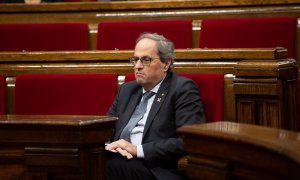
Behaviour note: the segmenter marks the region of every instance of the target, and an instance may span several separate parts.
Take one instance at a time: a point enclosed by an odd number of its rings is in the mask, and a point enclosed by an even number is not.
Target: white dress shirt
[[[142,145],[142,140],[144,129],[146,122],[148,116],[152,105],[159,88],[163,80],[161,82],[157,84],[154,88],[149,91],[151,91],[155,93],[149,100],[148,98],[148,102],[147,106],[146,111],[143,117],[137,124],[133,129],[130,136],[131,143],[137,146],[137,157],[140,158],[144,158],[144,153]],[[146,92],[143,88],[143,94]],[[142,99],[141,100],[142,102]]]

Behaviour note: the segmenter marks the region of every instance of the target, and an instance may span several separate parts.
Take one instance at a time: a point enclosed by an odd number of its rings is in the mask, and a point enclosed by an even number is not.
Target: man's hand
[[[121,140],[115,141],[113,142],[107,145],[106,145],[105,149],[112,152],[118,153],[127,158],[128,159],[132,159],[135,155],[136,157],[137,151],[137,147],[134,145],[123,139],[119,139]]]

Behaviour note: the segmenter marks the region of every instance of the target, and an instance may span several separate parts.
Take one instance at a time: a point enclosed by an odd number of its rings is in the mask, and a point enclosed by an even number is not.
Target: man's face
[[[136,64],[134,66],[134,70],[136,81],[146,89],[144,90],[149,90],[151,89],[161,81],[164,77],[170,65],[170,60],[165,63],[161,62],[161,61],[156,51],[156,42],[153,40],[145,38],[145,39],[140,40],[136,45],[134,53],[134,56],[139,58],[144,57],[146,56],[151,58],[152,60],[150,64],[148,65],[143,65],[141,61],[142,60],[138,60]]]

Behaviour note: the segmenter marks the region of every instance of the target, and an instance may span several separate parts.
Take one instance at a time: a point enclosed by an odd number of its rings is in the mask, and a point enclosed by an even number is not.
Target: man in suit
[[[177,160],[185,154],[182,138],[176,133],[176,129],[186,124],[201,123],[205,122],[204,114],[198,88],[192,80],[177,75],[172,71],[174,60],[174,48],[173,43],[162,36],[155,33],[145,33],[138,38],[133,57],[128,58],[134,67],[135,77],[136,81],[131,81],[122,85],[113,103],[108,112],[108,115],[119,117],[111,143],[105,146],[108,152],[106,164],[107,174],[107,180],[114,180],[125,179],[132,180],[136,179],[141,180],[178,180],[183,179],[177,169]],[[140,111],[142,102],[147,102],[146,109],[142,116],[134,126],[130,128],[137,111]],[[148,100],[144,101],[142,95],[151,91],[153,95]]]

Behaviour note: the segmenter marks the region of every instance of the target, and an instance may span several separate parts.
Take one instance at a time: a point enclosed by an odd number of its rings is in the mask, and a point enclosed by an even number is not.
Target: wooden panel
[[[277,67],[283,71],[273,71],[270,67],[276,64],[271,65],[271,61],[261,61],[256,64],[260,67],[256,68],[251,65],[254,62],[246,61],[237,62],[236,69],[236,77],[234,80],[234,92],[236,96],[237,108],[242,108],[235,111],[242,113],[237,115],[237,122],[245,122],[253,124],[267,125],[268,126],[294,130],[300,130],[300,128],[297,117],[297,112],[292,112],[295,110],[292,106],[297,107],[296,88],[297,90],[297,72],[294,72],[297,68],[292,69],[285,67],[285,63],[277,62],[279,66]],[[274,74],[274,73],[280,76],[286,76],[291,78],[281,78],[274,76],[274,78],[264,78],[270,74]],[[292,121],[286,122],[284,119],[289,119]],[[252,104],[250,107],[249,103],[249,98]],[[293,123],[293,127],[289,124],[285,123]],[[289,88],[293,87],[293,91]],[[294,73],[296,76],[291,75]],[[292,111],[288,110],[292,108]],[[248,75],[252,74],[251,77]]]
[[[249,98],[250,99],[238,99],[237,102],[237,122],[243,123],[254,124],[255,124],[255,104],[254,100]]]
[[[284,124],[281,117],[281,111],[279,107],[281,107],[281,105],[279,101],[271,100],[272,98],[261,99],[257,99],[253,100],[253,98],[249,99],[238,98],[237,102],[237,106],[238,108],[237,112],[239,112],[237,119],[238,122],[252,124],[262,125],[271,127],[284,128],[288,128]]]
[[[105,179],[105,167],[104,162],[105,156],[104,143],[111,137],[113,128],[117,118],[102,116],[85,116],[63,115],[59,116],[55,115],[42,115],[38,116],[18,115],[4,115],[0,117],[0,142],[2,146],[0,148],[0,179],[18,179],[22,178],[27,179],[83,179]]]
[[[224,89],[223,94],[224,100],[223,111],[225,119],[229,121],[236,121],[236,107],[234,91],[234,75],[232,74],[226,74],[224,77]]]

